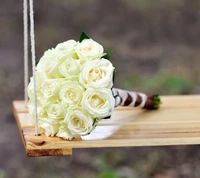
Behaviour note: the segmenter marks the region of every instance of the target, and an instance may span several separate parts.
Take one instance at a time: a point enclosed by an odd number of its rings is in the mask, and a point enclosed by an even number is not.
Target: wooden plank
[[[57,156],[68,155],[72,155],[72,148],[66,147],[68,148],[62,147],[64,148],[59,147],[49,148],[48,147],[45,149],[42,147],[41,147],[43,143],[42,136],[35,136],[34,127],[32,124],[31,118],[30,117],[28,113],[22,114],[24,113],[19,113],[21,112],[21,107],[17,105],[20,104],[18,105],[23,105],[23,102],[21,101],[14,101],[13,104],[13,109],[16,120],[22,139],[26,152],[27,156],[31,157],[42,156]],[[46,139],[47,141],[49,138],[49,142],[54,142],[55,140],[55,145],[57,140],[56,136],[55,138],[46,137],[43,135]],[[36,146],[31,147],[29,146],[30,144],[31,143]],[[32,132],[28,135],[30,128]],[[20,111],[18,114],[17,109],[19,109],[20,107]]]
[[[13,101],[13,105],[16,112],[19,113],[27,113],[28,111],[27,105],[25,101],[17,100],[19,101]]]
[[[46,137],[45,135],[35,136],[34,133],[34,128],[27,110],[23,110],[21,106],[25,104],[21,101],[16,101],[13,103],[15,115],[26,150],[28,156],[36,156],[71,155],[73,148],[86,148],[109,147],[145,146],[179,145],[183,145],[200,144],[200,96],[192,95],[188,95],[184,96],[161,96],[162,104],[160,110],[148,111],[135,108],[121,107],[116,108],[110,120],[103,120],[91,134],[80,138],[76,138],[71,141],[67,141],[56,137]]]

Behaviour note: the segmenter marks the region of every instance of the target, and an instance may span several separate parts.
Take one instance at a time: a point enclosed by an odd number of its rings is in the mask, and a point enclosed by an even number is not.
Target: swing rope
[[[28,5],[27,0],[24,0],[23,7],[23,13],[24,35],[24,94],[25,104],[27,107],[28,99],[28,95],[27,91],[28,85],[28,72],[29,74],[28,67]]]
[[[29,17],[30,15],[30,40],[31,44],[32,64],[33,82],[34,98],[34,102],[35,120],[35,135],[37,136],[39,135],[38,122],[37,102],[36,83],[36,70],[35,63],[36,65],[35,46],[35,41],[34,22],[34,17],[33,4],[33,0],[29,0],[29,4],[30,12]],[[25,87],[24,85],[25,91],[25,101],[28,101],[27,87],[28,85],[28,5],[27,0],[24,0],[24,39],[24,66],[25,82],[24,80]]]

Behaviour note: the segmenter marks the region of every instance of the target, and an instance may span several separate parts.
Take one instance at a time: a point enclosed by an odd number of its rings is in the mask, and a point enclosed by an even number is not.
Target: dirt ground
[[[54,46],[58,43],[73,38],[78,40],[80,32],[84,31],[91,37],[103,45],[107,51],[113,49],[113,55],[111,59],[117,70],[117,75],[115,86],[126,89],[136,90],[147,93],[172,94],[200,94],[200,40],[199,36],[200,28],[200,2],[197,0],[171,0],[167,1],[157,0],[153,1],[143,0],[95,0],[97,1],[87,0],[83,1],[79,0],[62,0],[58,1],[54,0],[42,1],[35,1],[36,56],[38,61],[45,50]],[[26,156],[17,126],[12,111],[12,100],[23,99],[23,48],[22,1],[11,0],[11,1],[2,0],[0,8],[0,114],[1,123],[0,128],[0,178],[85,178],[89,177],[106,178],[200,178],[200,154],[198,145],[186,146],[146,147],[88,149],[77,149],[73,151],[73,156],[69,157],[53,157],[31,158]]]

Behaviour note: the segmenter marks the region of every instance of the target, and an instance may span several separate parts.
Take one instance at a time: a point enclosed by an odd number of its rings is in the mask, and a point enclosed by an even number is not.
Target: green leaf
[[[114,69],[113,74],[113,82],[114,84],[116,73],[116,69]]]
[[[36,61],[35,64],[36,68],[39,62]]]
[[[81,36],[80,37],[79,42],[81,42],[85,39],[91,39],[85,34],[87,33],[82,32]]]
[[[101,119],[110,119],[111,117],[111,115],[103,118]]]
[[[160,104],[162,104],[160,97],[158,95],[154,95],[154,108],[157,109],[159,108]]]
[[[111,51],[109,52],[102,57],[103,58],[108,59],[106,60],[110,60],[111,54],[112,56],[113,51]]]

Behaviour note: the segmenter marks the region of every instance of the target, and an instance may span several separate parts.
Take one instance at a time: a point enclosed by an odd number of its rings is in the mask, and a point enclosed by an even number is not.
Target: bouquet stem
[[[123,90],[121,89],[113,88],[112,90],[115,98],[115,107],[119,106],[119,105],[123,106],[138,107],[146,109],[158,109],[161,103],[160,97],[157,95],[147,95],[143,93],[136,92]]]

